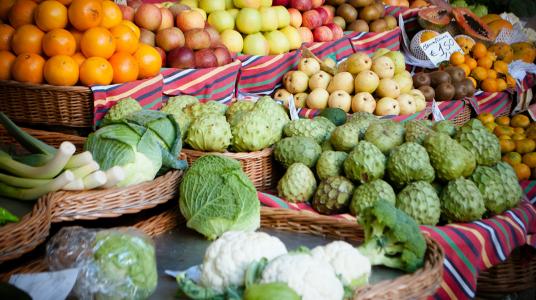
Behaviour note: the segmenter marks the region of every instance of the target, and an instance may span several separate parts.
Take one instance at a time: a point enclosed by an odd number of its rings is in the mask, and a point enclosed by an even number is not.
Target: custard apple
[[[485,213],[485,207],[483,197],[475,183],[465,178],[458,178],[449,182],[443,190],[440,197],[441,203],[441,211],[449,223],[462,222],[469,222],[481,219],[483,214]]]
[[[505,201],[508,197],[505,192],[503,182],[499,172],[492,167],[482,166],[478,166],[469,179],[473,181],[479,189],[482,195],[486,209],[496,214],[502,213],[506,209],[510,208],[510,203]]]
[[[286,168],[288,168],[292,163],[300,162],[311,168],[315,166],[318,159],[321,153],[321,147],[311,137],[288,137],[281,140],[275,144],[274,153],[274,158]]]
[[[335,129],[331,136],[330,141],[333,148],[339,151],[343,151],[347,152],[352,150],[359,142],[359,128],[350,123],[345,123]]]
[[[412,142],[422,144],[427,135],[432,132],[431,125],[429,120],[412,120],[405,123],[405,142]]]
[[[378,148],[371,143],[366,141],[361,141],[349,154],[343,164],[346,177],[355,182],[366,183],[383,177],[385,171],[386,157]]]
[[[483,126],[479,120],[473,119],[461,127],[456,136],[457,141],[468,150],[473,153],[476,159],[476,163],[479,165],[492,166],[501,160],[501,151],[499,141],[497,137]]]
[[[387,154],[395,147],[402,144],[404,140],[405,129],[403,125],[399,123],[392,120],[382,120],[377,122],[373,122],[368,128],[365,134],[365,140],[369,142],[374,144],[382,153]]]
[[[355,189],[351,202],[350,207],[350,213],[355,216],[360,214],[364,209],[372,206],[380,199],[384,200],[390,203],[394,206],[396,202],[396,198],[395,193],[392,187],[386,182],[381,179],[377,179],[370,182],[362,184]]]
[[[268,96],[264,96],[259,98],[255,104],[253,111],[268,118],[272,123],[273,137],[269,144],[274,144],[282,138],[283,133],[283,129],[288,122],[291,122],[287,112],[284,107],[284,106],[278,103]]]
[[[435,188],[428,182],[424,181],[418,181],[408,184],[397,196],[396,203],[396,207],[412,217],[418,224],[425,225],[436,225],[439,221],[441,213],[440,200]]]
[[[512,208],[517,206],[521,200],[523,196],[523,191],[520,186],[518,180],[516,173],[513,169],[508,163],[504,162],[498,162],[493,168],[498,171],[502,181],[505,192],[503,196],[503,201],[508,203],[507,208]]]
[[[317,186],[313,172],[305,165],[301,163],[295,163],[290,165],[283,176],[278,183],[277,188],[278,196],[292,203],[303,202],[307,202],[313,195]]]
[[[172,115],[177,122],[181,133],[181,137],[183,140],[186,136],[188,130],[191,123],[191,119],[188,114],[187,114],[180,110],[173,112]]]
[[[332,145],[331,146],[331,141],[328,139],[321,144],[321,148],[323,152],[326,151],[334,151],[334,149]]]
[[[250,101],[236,101],[228,108],[225,114],[227,119],[230,124],[232,124],[239,118],[239,114],[243,116],[243,113],[248,112],[252,110],[255,104],[254,102]]]
[[[191,118],[194,119],[210,114],[212,114],[224,116],[227,109],[227,105],[214,101],[209,101],[205,103],[196,103],[190,106],[185,107],[184,110],[186,113],[190,114]]]
[[[105,125],[120,121],[129,115],[135,112],[140,111],[144,108],[140,105],[138,101],[130,97],[119,100],[107,111],[102,121],[102,125]]]
[[[353,183],[344,177],[340,176],[333,176],[335,177],[330,177],[320,182],[317,189],[312,202],[312,207],[321,214],[325,214],[327,215],[341,213],[346,211],[349,205],[354,189]]]
[[[196,97],[189,95],[182,95],[178,96],[170,97],[167,102],[163,107],[161,110],[168,113],[172,113],[176,111],[183,110],[187,107],[195,104],[200,102],[199,101]]]
[[[230,144],[232,136],[231,133],[231,129],[224,116],[211,114],[202,116],[193,121],[188,131],[186,141],[193,149],[202,151],[213,152],[224,152]]]
[[[438,178],[445,181],[449,181],[464,176],[470,176],[476,166],[474,155],[445,133],[433,133],[426,138],[423,144],[429,155],[431,163],[435,170]]]
[[[288,122],[284,128],[284,135],[287,137],[299,136],[310,137],[314,139],[318,144],[322,144],[324,141],[326,136],[326,132],[325,128],[323,124],[312,119],[299,119]]]
[[[443,120],[435,123],[432,127],[434,131],[448,134],[450,137],[454,137],[456,135],[458,128],[452,121],[448,120]]]
[[[321,154],[317,162],[316,167],[316,171],[319,178],[321,180],[327,179],[328,177],[337,176],[343,175],[343,164],[348,155],[346,152],[338,151],[325,151],[321,153]]]
[[[318,117],[314,117],[313,120],[318,123],[322,124],[323,127],[325,131],[325,136],[324,140],[328,139],[336,128],[337,126],[331,122],[328,118],[321,116],[316,116]]]
[[[250,111],[247,115],[243,116],[239,122],[235,126],[231,127],[232,133],[232,145],[234,150],[238,152],[246,152],[259,151],[264,149],[270,147],[274,132],[273,130],[271,121],[266,117]]]
[[[348,117],[347,122],[354,122],[363,120],[376,121],[378,120],[378,116],[377,118],[374,114],[367,112],[356,112],[354,113]]]
[[[396,187],[402,187],[411,182],[416,181],[421,181],[432,182],[435,177],[435,171],[430,162],[430,160],[425,148],[419,144],[410,142],[400,145],[393,150],[387,160],[386,171],[389,179]]]

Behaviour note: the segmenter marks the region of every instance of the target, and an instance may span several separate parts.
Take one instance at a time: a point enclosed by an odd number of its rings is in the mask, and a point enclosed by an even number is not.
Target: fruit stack
[[[369,112],[380,116],[393,115],[409,115],[424,110],[426,106],[424,95],[418,90],[413,88],[411,74],[405,70],[405,60],[403,54],[398,51],[391,51],[387,49],[379,49],[371,58],[365,53],[359,52],[352,55],[345,61],[340,63],[334,75],[322,70],[319,62],[313,58],[301,58],[297,69],[286,73],[283,79],[283,88],[275,92],[274,99],[282,101],[288,106],[289,101],[293,100],[297,108],[305,107],[313,109],[339,108],[346,112]]]
[[[123,19],[122,11],[113,1],[89,0],[58,1],[48,0],[39,3],[29,0],[18,0],[14,1],[2,1],[3,4],[0,17],[4,24],[0,24],[0,80],[13,79],[17,81],[38,84],[45,82],[53,85],[71,86],[79,83],[85,85],[120,83],[151,77],[159,73],[162,62],[160,55],[155,48],[138,42],[140,31],[136,25]]]
[[[476,90],[476,83],[471,78],[467,78],[464,69],[454,66],[449,66],[442,70],[438,70],[430,73],[420,72],[413,75],[413,85],[423,93],[426,101],[430,101],[434,100],[440,101],[457,100],[461,100],[467,97],[472,97]]]
[[[335,8],[335,15],[334,22],[340,25],[345,31],[366,32],[381,32],[393,29],[397,26],[397,21],[395,17],[389,15],[385,16],[385,10],[384,5],[381,1],[369,0],[352,0],[348,1],[334,0],[328,0],[327,3]]]

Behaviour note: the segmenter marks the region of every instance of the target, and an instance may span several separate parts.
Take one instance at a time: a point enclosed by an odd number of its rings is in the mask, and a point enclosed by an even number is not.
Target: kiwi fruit
[[[413,84],[415,88],[419,88],[419,87],[427,85],[431,85],[431,81],[430,77],[428,73],[420,72],[415,74],[414,73],[412,80],[413,80]]]
[[[357,32],[369,32],[369,26],[366,21],[359,19],[356,20],[348,25],[347,24],[346,30]]]
[[[438,86],[443,83],[451,83],[452,81],[450,76],[449,73],[448,73],[444,71],[435,71],[431,73],[430,74],[431,82],[431,86],[435,88]]]
[[[418,88],[423,94],[425,98],[426,101],[432,101],[435,97],[435,89],[428,85],[423,85]]]
[[[350,4],[344,3],[338,7],[336,11],[336,15],[341,17],[344,19],[346,23],[350,23],[357,19],[358,13],[358,11],[352,6]]]
[[[440,84],[435,88],[436,101],[442,101],[453,100],[455,93],[455,88],[451,83],[447,82],[444,82]]]
[[[390,15],[388,15],[383,18],[387,23],[387,29],[390,30],[391,30],[397,27],[397,22],[396,18]]]
[[[375,32],[378,33],[383,32],[387,30],[387,23],[385,20],[381,19],[377,19],[370,23],[369,27],[371,32]]]
[[[464,78],[460,83],[460,84],[464,84],[466,87],[466,97],[470,97],[473,96],[476,91],[476,89],[473,83],[469,78]]]
[[[359,18],[368,22],[370,22],[376,20],[380,18],[380,12],[376,6],[377,5],[371,5],[364,7],[359,13]]]
[[[330,0],[326,1],[327,3],[328,4],[334,6],[338,6],[343,4],[347,1],[345,0]]]
[[[454,83],[455,93],[453,99],[456,100],[460,100],[467,96],[467,87],[465,83],[460,82],[456,82]]]
[[[373,1],[375,0],[349,0],[348,3],[353,6],[357,8],[364,7],[369,5],[375,2]]]
[[[379,18],[384,17],[385,13],[385,9],[384,4],[382,1],[383,0],[377,0],[375,4],[375,5],[379,12],[380,13]]]
[[[449,73],[450,76],[453,83],[460,82],[464,79],[466,78],[465,73],[465,72],[462,68],[455,66],[447,66],[449,67],[445,68],[445,72]]]

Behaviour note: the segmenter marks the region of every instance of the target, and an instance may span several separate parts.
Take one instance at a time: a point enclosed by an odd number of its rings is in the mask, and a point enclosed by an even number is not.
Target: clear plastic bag
[[[50,241],[47,245],[47,258],[49,267],[52,271],[70,268],[79,268],[79,274],[72,295],[82,300],[101,299],[147,299],[154,291],[157,284],[157,277],[156,260],[154,244],[150,237],[135,228],[122,228],[102,230],[88,229],[76,226],[62,228]]]

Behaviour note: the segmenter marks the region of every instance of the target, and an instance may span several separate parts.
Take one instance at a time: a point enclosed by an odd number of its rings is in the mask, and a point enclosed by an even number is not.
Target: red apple
[[[322,25],[325,25],[329,23],[329,14],[327,10],[323,8],[319,7],[313,9],[318,12],[320,16],[322,21]]]
[[[162,66],[166,66],[166,53],[163,49],[159,47],[155,47],[155,48],[160,55],[162,59]]]
[[[303,11],[307,11],[311,9],[312,9],[312,5],[311,0],[291,0],[289,1],[290,7],[291,7],[303,12]]]
[[[332,32],[333,36],[333,40],[336,40],[342,38],[344,35],[343,29],[337,24],[333,23],[331,23],[326,25]]]
[[[332,19],[334,18],[336,10],[334,6],[328,5],[322,5],[324,6],[320,6],[328,10],[331,20]]]
[[[232,58],[230,53],[228,49],[225,47],[217,47],[212,49],[217,59],[218,65],[218,66],[222,66],[228,64],[232,62]]]
[[[127,0],[126,3],[126,5],[131,7],[135,10],[137,10],[143,3],[143,1],[141,0]]]
[[[205,21],[203,17],[200,12],[193,10],[184,10],[177,15],[177,18],[176,23],[179,28],[184,32],[185,32],[192,29],[201,29],[205,27]]]
[[[155,34],[151,31],[148,30],[144,28],[141,28],[140,31],[140,36],[139,40],[140,42],[154,47],[155,45]]]
[[[290,16],[290,25],[296,28],[298,28],[301,26],[302,22],[302,14],[297,9],[293,8],[288,8],[288,12]]]
[[[312,8],[316,8],[321,6],[322,4],[323,6],[324,0],[311,0],[312,6]]]
[[[213,27],[207,24],[205,28],[205,31],[209,34],[211,43],[210,47],[216,47],[216,45],[220,43],[220,36],[218,31]]]
[[[314,39],[312,31],[309,28],[305,27],[301,27],[297,29],[301,37],[302,43],[308,43],[313,42]]]
[[[171,27],[158,31],[156,35],[156,45],[166,51],[169,51],[175,48],[179,47],[184,46],[185,42],[185,37],[181,30],[175,27]]]
[[[317,42],[325,42],[332,41],[333,39],[333,34],[330,28],[326,26],[321,26],[314,29],[313,32],[314,41]]]
[[[190,48],[194,50],[209,48],[211,44],[210,36],[208,32],[203,29],[194,29],[184,32],[185,36],[185,45]]]
[[[289,2],[289,0],[273,0],[272,2],[272,6],[279,6],[279,5],[283,6],[287,6]]]
[[[162,29],[170,28],[174,26],[174,18],[172,13],[168,8],[162,7],[160,9],[162,17],[161,23],[158,29],[159,30],[164,30]]]
[[[182,11],[186,10],[190,10],[190,8],[189,6],[177,3],[176,3],[169,7],[169,9],[172,13],[174,18],[176,18],[178,14]]]
[[[315,10],[310,10],[305,12],[304,12],[302,16],[302,25],[312,30],[315,28],[320,27],[322,24],[322,20],[320,14]]]
[[[133,21],[134,19],[135,11],[132,7],[124,5],[118,5],[122,13],[123,19],[124,20]]]
[[[195,68],[195,55],[192,49],[185,47],[180,47],[170,50],[167,55],[167,59],[168,67],[174,68],[183,69]]]
[[[218,62],[217,58],[212,49],[203,49],[195,52],[195,62],[196,68],[207,68],[216,67],[218,66]]]
[[[154,31],[158,29],[160,25],[162,20],[162,16],[161,12],[159,8],[153,4],[148,3],[144,3],[138,8],[135,14],[134,19],[135,23],[140,27],[152,31]]]

